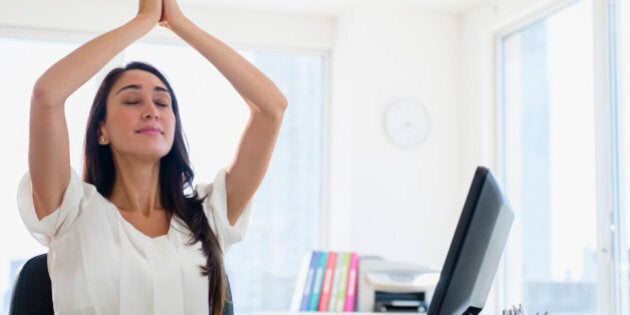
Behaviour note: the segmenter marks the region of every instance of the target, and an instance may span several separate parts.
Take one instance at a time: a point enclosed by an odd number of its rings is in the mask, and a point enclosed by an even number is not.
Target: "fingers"
[[[160,25],[167,27],[169,27],[176,23],[177,21],[181,20],[184,16],[181,10],[177,1],[175,0],[162,0],[162,15],[160,21]]]

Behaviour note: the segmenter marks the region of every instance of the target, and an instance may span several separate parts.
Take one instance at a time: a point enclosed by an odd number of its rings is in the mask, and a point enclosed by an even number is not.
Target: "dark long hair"
[[[100,133],[100,123],[105,119],[107,111],[106,105],[108,96],[115,82],[128,70],[140,70],[148,72],[156,76],[166,85],[172,101],[172,108],[176,120],[173,145],[168,154],[161,158],[159,180],[160,201],[167,212],[186,223],[192,233],[190,244],[201,242],[203,254],[207,257],[206,266],[201,266],[201,273],[208,278],[209,288],[208,301],[211,315],[221,314],[226,300],[226,282],[224,273],[222,252],[216,236],[210,228],[207,218],[203,211],[202,203],[203,199],[191,188],[194,173],[190,165],[188,152],[182,129],[177,100],[170,85],[164,76],[154,67],[145,63],[137,62],[132,62],[121,68],[115,68],[106,75],[97,92],[90,111],[85,137],[84,168],[83,173],[85,182],[93,184],[101,195],[110,198],[116,175],[116,171],[110,146],[99,145],[98,140]],[[185,194],[187,190],[193,192]]]

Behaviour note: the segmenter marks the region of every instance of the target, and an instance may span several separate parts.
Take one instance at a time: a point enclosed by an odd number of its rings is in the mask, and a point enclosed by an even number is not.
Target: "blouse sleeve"
[[[64,193],[61,205],[53,212],[40,220],[37,217],[33,200],[31,181],[29,173],[25,174],[19,184],[17,198],[18,208],[21,216],[27,228],[38,241],[45,246],[49,246],[52,239],[67,230],[76,219],[79,211],[79,204],[83,195],[83,188],[82,183],[75,171],[72,170],[69,184]]]
[[[218,239],[223,251],[227,252],[232,244],[239,242],[243,239],[249,227],[251,216],[251,201],[245,208],[243,212],[234,225],[230,225],[227,215],[226,171],[223,168],[216,176],[213,183],[209,184],[203,184],[197,185],[196,189],[200,197],[206,197],[203,207],[210,225]]]

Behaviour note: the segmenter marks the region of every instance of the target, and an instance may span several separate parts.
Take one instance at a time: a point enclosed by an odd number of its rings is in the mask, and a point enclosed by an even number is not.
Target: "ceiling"
[[[286,11],[308,13],[336,13],[359,8],[386,9],[390,8],[417,9],[455,13],[462,12],[481,5],[492,3],[492,0],[180,0],[184,7],[188,4],[192,5],[239,8],[244,9],[264,10],[275,11]]]

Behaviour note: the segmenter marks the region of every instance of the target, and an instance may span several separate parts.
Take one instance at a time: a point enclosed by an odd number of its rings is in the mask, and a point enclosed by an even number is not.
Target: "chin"
[[[150,143],[146,142],[142,143],[137,143],[136,141],[135,145],[128,144],[123,147],[119,147],[117,148],[112,146],[112,148],[116,153],[129,158],[136,159],[149,162],[154,162],[158,161],[165,156],[170,152],[172,148],[172,144],[170,145],[164,142],[160,143]]]
[[[158,161],[162,158],[166,156],[170,151],[170,148],[166,149],[167,148],[146,148],[148,149],[137,151],[133,154],[145,160]]]

